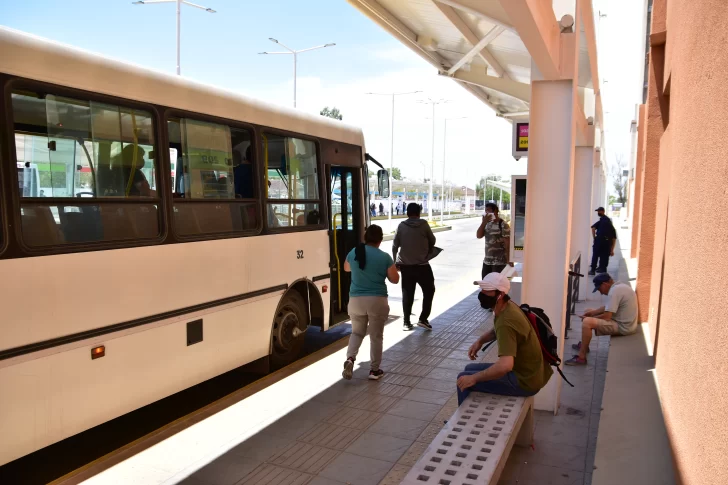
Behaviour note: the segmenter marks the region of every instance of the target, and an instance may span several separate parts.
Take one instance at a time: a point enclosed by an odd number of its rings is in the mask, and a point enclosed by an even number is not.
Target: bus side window
[[[283,227],[298,227],[320,224],[320,201],[316,144],[312,141],[266,133],[264,145],[265,166],[267,183],[266,194],[266,209],[268,216],[268,227],[276,229]]]
[[[259,224],[259,206],[255,198],[254,167],[252,157],[253,134],[248,130],[221,124],[181,117],[168,120],[169,150],[178,154],[174,170],[179,182],[173,185],[174,215],[174,229],[177,235],[184,237],[234,235],[258,230]]]
[[[151,112],[87,100],[15,89],[12,93],[12,109],[16,150],[15,154],[19,187],[21,232],[24,244],[33,248],[79,243],[125,241],[157,238],[160,233],[159,199],[156,193],[156,162],[151,155],[154,149],[154,122]],[[140,204],[116,203],[115,199],[139,199]],[[154,224],[149,224],[150,214]]]

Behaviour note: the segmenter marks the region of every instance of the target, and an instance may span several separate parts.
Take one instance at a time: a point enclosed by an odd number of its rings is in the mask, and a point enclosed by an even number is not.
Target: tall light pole
[[[181,75],[180,62],[180,48],[181,26],[181,7],[183,3],[192,7],[204,10],[210,13],[216,13],[215,10],[183,0],[144,0],[142,1],[135,1],[131,4],[140,5],[170,3],[176,3],[176,23],[177,27],[176,32],[176,74]]]
[[[426,100],[420,101],[421,103],[430,104],[432,105],[432,139],[431,162],[431,174],[429,191],[428,210],[428,219],[431,223],[433,220],[433,189],[434,167],[434,158],[435,136],[435,109],[437,104],[445,103],[450,101],[441,99],[437,100],[433,100],[431,97]]]
[[[328,43],[324,45],[317,46],[300,50],[294,50],[290,48],[273,38],[269,38],[269,40],[285,48],[288,52],[261,52],[260,55],[293,55],[293,102],[294,108],[296,107],[297,81],[297,55],[301,53],[328,47],[335,46],[335,43]]]
[[[443,153],[443,164],[442,179],[441,194],[445,193],[445,174],[446,152],[447,128],[447,122],[453,120],[465,119],[468,117],[459,117],[455,118],[446,118],[444,124],[444,130]],[[440,220],[441,224],[444,224],[444,201],[441,210],[441,215]],[[442,200],[442,194],[440,199]]]
[[[369,95],[392,96],[391,126],[391,136],[390,159],[390,167],[389,176],[390,188],[388,202],[388,230],[391,231],[392,202],[393,180],[393,165],[394,143],[395,96],[396,96],[420,93],[422,91],[410,91],[412,92],[388,93],[376,93],[370,92],[365,94]],[[406,190],[405,192],[405,201],[406,199]]]

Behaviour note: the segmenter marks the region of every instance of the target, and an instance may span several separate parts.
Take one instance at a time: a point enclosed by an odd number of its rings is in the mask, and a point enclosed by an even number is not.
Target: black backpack
[[[575,387],[568,380],[560,369],[561,359],[558,354],[557,338],[553,331],[549,318],[541,308],[532,307],[527,304],[523,304],[519,307],[523,312],[531,324],[539,341],[544,359],[548,364],[555,367],[562,379],[572,387]],[[482,350],[485,351],[495,340],[488,343]]]
[[[527,304],[523,304],[519,307],[524,313],[534,329],[539,341],[544,359],[549,364],[555,367],[557,371],[566,383],[574,387],[564,375],[560,368],[561,360],[558,354],[558,345],[557,338],[553,331],[549,318],[541,308],[531,307]]]

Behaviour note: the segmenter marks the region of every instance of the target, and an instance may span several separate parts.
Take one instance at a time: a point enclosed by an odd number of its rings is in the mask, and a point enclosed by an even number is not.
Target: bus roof
[[[116,60],[77,48],[5,27],[0,27],[0,72],[92,92],[180,109],[238,121],[246,122],[364,147],[361,129],[336,120],[266,103],[226,90],[188,79]]]

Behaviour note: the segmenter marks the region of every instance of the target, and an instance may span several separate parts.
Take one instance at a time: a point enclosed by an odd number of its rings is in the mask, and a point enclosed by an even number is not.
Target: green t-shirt
[[[351,268],[351,278],[350,297],[371,296],[388,296],[386,283],[387,271],[394,263],[391,256],[377,248],[368,245],[365,246],[366,252],[366,264],[364,270],[360,269],[358,261],[355,261],[355,249],[352,249],[346,258]]]
[[[509,301],[505,309],[495,317],[494,326],[498,347],[499,356],[512,356],[514,360],[513,371],[517,378],[520,387],[527,391],[536,392],[545,386],[553,373],[552,369],[544,360],[538,338],[533,328],[524,313],[515,303]]]

